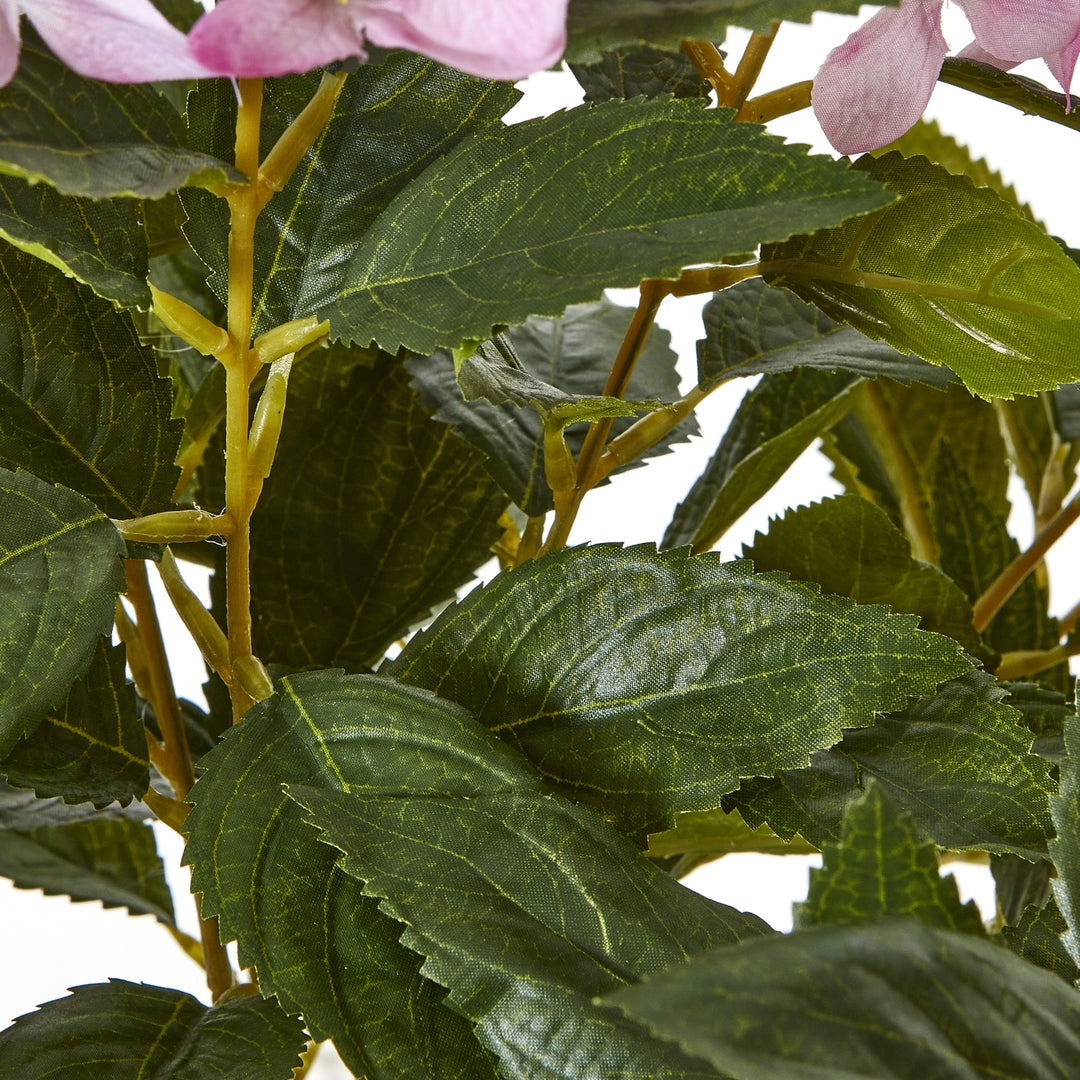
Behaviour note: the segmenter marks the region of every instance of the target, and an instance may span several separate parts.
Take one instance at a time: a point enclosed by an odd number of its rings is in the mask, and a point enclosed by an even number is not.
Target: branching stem
[[[737,113],[736,120],[762,124],[766,122],[810,107],[813,84],[813,80],[804,80],[747,100]]]
[[[981,633],[1026,577],[1043,559],[1049,550],[1080,517],[1080,493],[1064,506],[1036,537],[1031,546],[1014,559],[998,576],[977,600],[974,606],[973,627]]]

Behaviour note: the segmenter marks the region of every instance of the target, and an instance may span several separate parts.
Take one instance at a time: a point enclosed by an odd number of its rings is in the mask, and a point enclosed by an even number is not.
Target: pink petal
[[[20,49],[19,11],[13,0],[0,0],[0,86],[6,85],[13,78],[18,66]]]
[[[366,6],[359,2],[344,3],[339,0],[220,0],[216,7],[198,20],[188,37],[191,53],[200,62],[219,74],[241,77],[274,76],[304,71],[354,55],[365,56],[362,36],[356,25],[356,11]]]
[[[189,54],[185,35],[171,25],[149,0],[21,0],[20,7],[31,20],[52,51],[67,65],[84,76],[112,82],[141,82],[204,77],[211,73]]]
[[[466,72],[493,79],[519,79],[555,64],[565,49],[567,0],[373,0],[349,5],[357,22],[364,22],[365,33],[372,42],[386,48],[402,47],[419,52]]]
[[[1080,0],[958,0],[972,26],[978,44],[990,54],[1016,64],[1029,59],[1062,52],[1080,29]]]
[[[1078,33],[1064,50],[1059,53],[1046,55],[1044,59],[1055,78],[1065,91],[1067,100],[1066,105],[1066,112],[1071,111],[1071,100],[1070,87],[1080,51],[1080,33]]]
[[[812,98],[813,110],[831,144],[844,155],[874,150],[898,138],[920,118],[931,95],[948,48],[940,28],[941,0],[904,0],[900,8],[884,8],[829,54],[814,83]]]

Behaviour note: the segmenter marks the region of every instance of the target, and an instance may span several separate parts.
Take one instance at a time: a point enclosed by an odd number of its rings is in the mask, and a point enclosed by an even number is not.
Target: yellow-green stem
[[[738,65],[734,77],[734,87],[724,104],[740,110],[746,101],[758,78],[773,43],[780,24],[780,20],[772,20],[770,33],[765,35],[757,33],[752,34]]]
[[[726,69],[723,58],[716,46],[708,41],[685,39],[681,42],[682,50],[705,80],[709,82],[717,93],[719,105],[727,105],[727,97],[736,89],[735,79]]]
[[[810,107],[813,84],[813,80],[804,80],[753,98],[746,101],[737,114],[736,120],[757,123],[763,123]]]
[[[1062,635],[1065,636],[1072,634],[1080,620],[1080,602],[1077,602],[1059,621],[1059,628]]]
[[[1080,654],[1080,641],[1069,641],[1052,649],[1046,650],[1025,650],[1007,653],[1003,655],[995,674],[999,680],[1007,681],[1027,678]]]
[[[237,345],[237,358],[226,366],[226,511],[234,522],[234,533],[227,541],[226,591],[228,635],[232,661],[252,653],[250,602],[250,504],[248,488],[249,390],[258,363],[250,347],[254,272],[254,232],[260,205],[260,191],[258,181],[262,80],[244,79],[239,81],[240,102],[236,126],[235,160],[237,169],[249,176],[249,182],[230,191],[229,276],[227,307],[229,336]],[[253,702],[236,683],[230,686],[234,722],[239,720]]]
[[[1043,559],[1049,550],[1080,517],[1080,493],[1066,505],[1036,537],[1031,546],[1014,559],[998,576],[975,602],[973,624],[976,630],[981,633],[1026,577]]]

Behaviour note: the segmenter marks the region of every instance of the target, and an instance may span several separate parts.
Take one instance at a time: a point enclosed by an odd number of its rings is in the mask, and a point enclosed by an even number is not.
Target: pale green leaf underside
[[[984,935],[980,913],[973,900],[961,905],[954,877],[940,876],[935,845],[929,842],[920,843],[912,817],[901,812],[882,786],[871,779],[863,796],[849,802],[844,812],[841,843],[825,845],[822,869],[811,869],[807,901],[795,905],[795,920],[798,927],[840,923],[861,923],[889,917],[907,917],[937,928]]]
[[[699,100],[638,100],[583,107],[509,127],[499,126],[469,137],[411,183],[377,219],[350,260],[338,299],[321,307],[334,335],[366,345],[372,340],[391,353],[402,346],[419,353],[491,337],[493,326],[521,323],[529,314],[556,315],[570,304],[598,298],[604,287],[635,286],[645,277],[675,277],[683,266],[754,248],[758,243],[820,228],[884,206],[892,197],[843,163],[804,154],[749,124],[734,124],[728,110],[705,110]]]
[[[110,521],[86,499],[70,490],[50,485],[28,473],[0,469],[0,593],[5,599],[0,620],[0,669],[5,677],[0,692],[0,759],[8,752],[16,741],[36,727],[47,711],[63,700],[74,680],[87,670],[100,635],[111,633],[116,594],[125,588],[121,559],[126,547]]]
[[[1031,394],[1080,377],[1076,327],[1080,312],[1080,270],[1049,236],[989,188],[976,188],[970,178],[954,175],[922,158],[905,158],[893,152],[880,158],[864,155],[855,167],[887,185],[900,198],[868,222],[858,222],[762,248],[762,272],[769,283],[785,285],[833,316],[874,338],[955,370],[972,392],[987,398]]]
[[[75,987],[69,996],[52,1001],[25,1015],[0,1034],[0,1071],[7,1080],[54,1080],[58,1077],[91,1077],[114,1080],[289,1080],[306,1040],[298,1020],[282,1013],[275,1003],[251,996],[234,998],[210,1009],[182,991],[112,979],[109,983]]]
[[[977,937],[897,919],[856,927],[828,926],[719,949],[636,987],[631,987],[603,999],[704,1059],[735,1080],[867,1080],[887,1075],[893,1080],[992,1078],[999,1080],[1070,1080],[1080,1062],[1080,997],[1060,979]]]
[[[383,671],[457,702],[525,754],[557,790],[602,812],[636,838],[672,825],[678,811],[711,809],[746,776],[768,775],[838,741],[843,727],[859,727],[969,666],[954,641],[915,630],[913,617],[891,615],[879,607],[862,607],[775,574],[754,575],[748,563],[723,563],[716,556],[690,557],[686,551],[657,553],[651,546],[624,548],[606,545],[565,550],[519,567],[447,609]]]

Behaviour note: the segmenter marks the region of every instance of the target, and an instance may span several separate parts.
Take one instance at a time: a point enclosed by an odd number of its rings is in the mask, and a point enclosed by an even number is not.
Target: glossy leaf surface
[[[494,1075],[493,1066],[473,1036],[470,1025],[441,1003],[445,991],[420,975],[420,959],[399,944],[400,924],[379,913],[377,901],[363,895],[361,884],[336,868],[337,852],[318,841],[318,833],[304,822],[302,809],[282,792],[283,783],[315,783],[325,765],[306,751],[307,727],[296,730],[282,719],[276,706],[267,706],[250,715],[203,763],[212,772],[195,790],[196,807],[187,821],[192,834],[186,855],[204,892],[204,911],[218,913],[223,940],[237,939],[242,964],[257,968],[263,993],[275,996],[287,1011],[301,1012],[315,1039],[332,1038],[339,1054],[354,1072],[378,1080],[471,1080]]]
[[[173,462],[182,426],[171,419],[172,395],[169,382],[159,377],[152,353],[140,343],[131,319],[54,268],[5,244],[0,249],[0,463],[8,468],[26,468],[43,479],[75,489],[112,517],[126,518],[169,508],[177,473]]]
[[[298,363],[291,377],[285,417],[273,472],[267,481],[252,528],[253,612],[257,652],[266,660],[297,667],[338,664],[356,669],[379,658],[387,646],[462,585],[487,558],[506,499],[484,469],[482,455],[455,436],[448,426],[432,421],[416,401],[403,366],[384,354],[365,364],[362,357],[336,345],[329,355],[319,354]],[[328,593],[326,581],[337,583]]]
[[[977,653],[982,646],[973,628],[971,604],[959,587],[938,568],[912,558],[908,542],[883,511],[858,496],[846,495],[790,510],[781,519],[773,519],[766,534],[757,533],[752,547],[743,547],[743,557],[750,559],[759,571],[784,570],[797,580],[818,582],[824,592],[850,596],[859,603],[884,603],[894,610],[919,615],[921,628],[949,635],[961,643],[968,652]]]
[[[884,342],[873,340],[848,325],[837,322],[787,290],[768,286],[759,278],[751,278],[715,294],[702,311],[706,337],[698,342],[698,382],[708,384],[722,378],[786,372],[800,366],[827,371],[846,371],[869,378],[887,376],[902,383],[914,381],[944,388],[955,377],[946,369],[929,365],[912,355],[900,353]]]
[[[765,377],[744,398],[718,449],[676,510],[663,538],[662,546],[669,549],[691,543],[695,551],[704,551],[716,544],[739,517],[765,495],[802,453],[850,407],[852,394],[861,379],[846,372],[827,372],[799,368]]]
[[[815,588],[772,575],[754,575],[748,563],[723,563],[715,556],[691,557],[684,551],[660,553],[645,545],[624,549],[610,545],[569,549],[531,562],[474,591],[414,637],[384,672],[459,703],[524,753],[558,790],[595,808],[636,838],[672,825],[678,811],[713,809],[743,776],[768,775],[837,741],[843,727],[858,727],[968,666],[955,643],[914,629],[914,619],[819,594]]]
[[[609,403],[601,394],[632,317],[632,312],[605,299],[593,304],[572,305],[561,318],[533,317],[506,332],[522,370],[514,374],[532,377],[526,386],[521,379],[503,381],[501,392],[521,399],[496,405],[480,400],[464,400],[487,389],[494,397],[501,384],[475,378],[477,357],[465,361],[456,377],[450,356],[440,351],[429,358],[413,357],[406,364],[424,407],[487,455],[487,467],[506,493],[531,517],[554,508],[544,470],[543,425],[539,414],[527,404],[531,400],[548,409],[587,407],[588,402]],[[668,332],[655,328],[650,333],[628,384],[626,396],[633,400],[672,401],[679,397],[679,382]],[[645,458],[659,454],[698,430],[690,418],[645,453]],[[567,445],[576,458],[584,440],[586,428],[572,425],[564,431]],[[614,419],[612,434],[617,435],[632,423],[631,419]],[[625,409],[624,416],[641,410]]]
[[[911,815],[901,813],[882,787],[871,780],[862,796],[848,803],[844,812],[840,844],[825,844],[822,869],[811,868],[807,901],[795,905],[796,926],[803,928],[816,925],[870,922],[889,917],[905,917],[943,929],[984,935],[980,913],[974,902],[960,903],[955,878],[940,876],[935,845],[920,842]]]
[[[921,159],[889,154],[877,159],[866,155],[854,167],[885,183],[901,198],[876,216],[872,225],[858,222],[762,249],[763,274],[770,283],[786,285],[808,300],[872,337],[953,369],[973,392],[987,398],[1029,394],[1078,378],[1073,320],[1080,315],[1080,270],[1049,236],[991,190]]]
[[[373,339],[390,353],[402,346],[419,353],[490,337],[494,326],[519,323],[532,314],[555,315],[573,303],[597,299],[605,287],[636,286],[645,277],[675,277],[682,267],[869,212],[891,200],[887,192],[839,162],[808,157],[748,124],[734,124],[727,110],[705,110],[700,101],[637,99],[572,110],[471,136],[406,187],[369,230],[348,265],[339,299],[319,309],[331,321],[331,334],[366,345]]]
[[[511,84],[475,78],[404,50],[362,65],[348,76],[326,127],[285,188],[271,200],[257,222],[254,309],[256,334],[287,320],[312,313],[335,298],[348,262],[361,237],[403,187],[470,133],[495,124],[520,96]],[[208,153],[231,160],[235,131],[236,98],[228,82],[220,79],[201,84],[188,110],[191,144]],[[200,191],[188,190],[181,195],[190,217],[183,230],[212,271],[210,282],[224,300],[227,283],[227,210],[222,201]],[[320,84],[320,71],[266,82],[262,120],[262,146],[269,148],[307,104]]]
[[[181,991],[112,979],[109,983],[75,987],[69,996],[46,1003],[38,1011],[24,1015],[0,1034],[0,1063],[8,1080],[45,1080],[62,1074],[108,1076],[110,1080],[202,1080],[211,1075],[217,1080],[289,1080],[306,1041],[298,1020],[284,1015],[275,1004],[256,997],[232,998],[211,1010]]]
[[[40,798],[59,796],[69,803],[92,802],[98,809],[116,800],[125,806],[145,793],[149,783],[149,764],[144,727],[136,710],[135,689],[125,678],[125,649],[100,640],[88,673],[74,684],[61,707],[49,711],[35,732],[15,745],[11,752],[0,763],[0,771],[13,786],[32,788]]]
[[[0,91],[0,172],[52,185],[63,194],[99,199],[120,195],[155,198],[187,184],[207,184],[243,178],[223,160],[187,148],[182,122],[174,109],[151,86],[105,83],[81,77],[54,58],[31,28],[25,26],[18,70],[13,80]]]
[[[125,586],[121,560],[125,545],[109,520],[94,506],[75,492],[48,484],[28,473],[0,470],[0,592],[5,597],[0,634],[0,668],[6,675],[0,694],[0,759],[6,755],[18,739],[34,729],[46,713],[63,701],[74,681],[88,669],[99,637],[111,632],[115,597]]]
[[[1008,1078],[1012,1080],[1068,1080],[1080,1059],[1080,998],[1059,980],[986,941],[903,919],[856,927],[824,927],[714,951],[639,986],[623,990],[606,998],[657,1033],[708,1059],[726,1075],[741,1080],[791,1080],[795,1077],[880,1078],[884,1062],[895,1080],[923,1080],[927,1077]]]
[[[44,890],[46,895],[66,895],[77,901],[99,900],[107,908],[124,906],[133,914],[151,914],[166,924],[173,925],[173,905],[151,828],[135,820],[106,819],[43,827],[24,832],[0,828],[0,875],[11,879],[17,888]]]
[[[737,808],[752,827],[766,820],[778,834],[786,838],[798,832],[817,846],[840,839],[842,812],[849,799],[859,794],[869,777],[875,778],[901,808],[913,814],[921,836],[949,849],[1013,852],[1031,861],[1045,856],[1047,840],[1053,833],[1048,801],[1055,787],[1050,763],[1028,752],[1032,736],[1004,700],[1005,692],[987,673],[975,671],[942,687],[936,695],[925,698],[863,730],[847,732],[837,747],[814,756],[809,769],[782,772],[774,778],[750,780],[724,802],[727,809]]]

